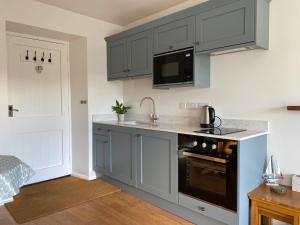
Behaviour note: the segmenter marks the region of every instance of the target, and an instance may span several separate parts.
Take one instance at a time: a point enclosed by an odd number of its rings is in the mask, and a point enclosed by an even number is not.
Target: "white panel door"
[[[8,35],[8,103],[18,110],[13,112],[13,116],[8,113],[11,131],[11,136],[9,146],[9,153],[16,156],[32,167],[37,173],[29,183],[33,183],[47,180],[71,174],[70,173],[70,154],[69,87],[68,48],[68,44],[49,42],[40,40]]]

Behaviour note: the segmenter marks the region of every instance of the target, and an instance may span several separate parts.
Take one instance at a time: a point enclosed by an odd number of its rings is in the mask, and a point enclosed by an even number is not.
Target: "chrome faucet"
[[[151,122],[156,125],[157,124],[157,120],[159,119],[158,115],[156,115],[156,111],[155,102],[153,98],[149,97],[143,97],[145,98],[141,99],[140,103],[140,107],[142,107],[142,105],[145,100],[149,100],[152,101],[153,107],[153,111],[150,115]]]

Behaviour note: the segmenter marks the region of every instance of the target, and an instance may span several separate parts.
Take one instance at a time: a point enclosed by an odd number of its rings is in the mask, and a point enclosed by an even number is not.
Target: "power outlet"
[[[179,102],[179,107],[180,109],[189,110],[195,110],[200,109],[204,106],[208,105],[207,103],[203,103],[187,102],[188,103],[181,102],[180,104]]]

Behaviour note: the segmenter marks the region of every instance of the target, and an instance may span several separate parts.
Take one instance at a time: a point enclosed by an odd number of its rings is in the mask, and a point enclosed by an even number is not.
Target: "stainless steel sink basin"
[[[121,124],[130,125],[151,125],[151,123],[150,122],[140,121],[123,121],[125,122],[120,122]]]

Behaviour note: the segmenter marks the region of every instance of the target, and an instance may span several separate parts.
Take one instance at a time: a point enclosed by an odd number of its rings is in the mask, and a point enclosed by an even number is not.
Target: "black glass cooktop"
[[[195,131],[193,132],[198,133],[210,134],[217,135],[223,135],[235,133],[246,131],[247,130],[242,129],[228,128],[202,128],[201,130]]]

